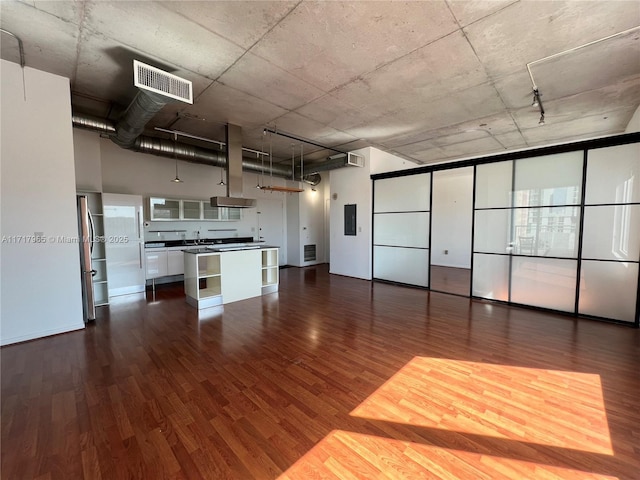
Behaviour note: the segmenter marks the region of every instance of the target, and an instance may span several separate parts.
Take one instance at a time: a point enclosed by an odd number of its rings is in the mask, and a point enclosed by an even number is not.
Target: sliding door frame
[[[637,282],[635,317],[633,322],[619,320],[584,314],[579,314],[580,284],[580,279],[582,267],[582,255],[587,173],[588,152],[592,150],[629,144],[640,143],[640,132],[625,134],[544,147],[505,153],[429,166],[417,167],[413,169],[375,174],[370,177],[373,183],[372,194],[372,206],[375,200],[375,182],[379,180],[430,173],[430,209],[432,213],[433,187],[433,173],[439,171],[469,167],[473,167],[473,210],[471,234],[471,282],[468,298],[517,306],[556,313],[567,316],[593,319],[640,328],[640,267]],[[476,199],[476,167],[480,165],[513,160],[512,177],[512,190],[515,171],[515,160],[525,159],[583,150],[582,181],[581,185],[580,204],[572,205],[580,210],[580,219],[578,229],[578,239],[576,277],[575,305],[574,312],[569,312],[511,302],[511,277],[513,252],[509,253],[509,301],[497,300],[492,300],[473,295],[474,254]],[[429,241],[429,271],[431,266],[431,216],[430,214]],[[372,275],[373,281],[379,281],[389,283],[394,283],[387,280],[379,279]],[[429,275],[429,287],[418,287],[431,290],[431,279]],[[511,208],[513,213],[513,200],[511,198]],[[372,208],[372,226],[374,213]],[[633,203],[630,205],[639,205],[640,203]],[[372,253],[373,251],[373,235],[372,237]]]

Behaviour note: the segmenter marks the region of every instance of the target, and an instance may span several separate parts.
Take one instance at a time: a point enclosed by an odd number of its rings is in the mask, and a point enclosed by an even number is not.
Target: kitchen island
[[[221,305],[278,291],[278,247],[256,244],[239,244],[184,250],[184,275],[186,302],[198,309]]]

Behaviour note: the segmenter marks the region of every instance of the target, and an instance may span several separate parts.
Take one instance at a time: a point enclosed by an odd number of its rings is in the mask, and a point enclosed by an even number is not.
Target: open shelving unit
[[[95,240],[92,245],[91,261],[92,267],[97,272],[93,277],[94,299],[95,306],[101,306],[108,305],[108,288],[106,260],[104,222],[102,195],[100,192],[79,192],[78,194],[87,196],[88,207],[93,220],[94,234]]]
[[[279,278],[278,248],[262,249],[262,294],[271,293],[278,290]]]
[[[198,309],[214,306],[222,304],[222,299],[220,257],[220,253],[210,253],[212,254],[194,255],[185,264],[185,290],[187,302]]]

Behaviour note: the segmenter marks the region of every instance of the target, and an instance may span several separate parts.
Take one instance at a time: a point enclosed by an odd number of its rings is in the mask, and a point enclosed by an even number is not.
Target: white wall
[[[102,183],[101,160],[99,136],[94,133],[85,130],[73,129],[74,158],[76,186],[77,191],[96,192],[102,191]]]
[[[0,91],[2,100],[1,119],[1,221],[0,228],[3,239],[0,249],[1,266],[0,283],[1,296],[0,341],[3,345],[83,328],[79,251],[79,244],[57,241],[58,237],[73,239],[78,237],[76,206],[74,162],[69,81],[65,78],[28,68],[24,69],[26,92],[23,88],[23,74],[19,65],[2,60]],[[21,236],[33,236],[35,232],[41,233],[47,241],[42,243],[20,241]]]
[[[473,214],[473,167],[434,172],[433,177],[432,208],[432,219],[431,232],[432,240],[431,261],[432,265],[436,265],[461,268],[471,268],[471,230]],[[447,250],[447,255],[443,252]]]
[[[372,207],[372,182],[370,178],[371,174],[414,168],[416,164],[372,147],[368,147],[354,152],[365,157],[365,167],[347,167],[331,171],[330,180],[330,273],[365,279],[371,279],[372,235],[371,225]],[[357,204],[357,236],[344,236],[344,208],[345,204]]]

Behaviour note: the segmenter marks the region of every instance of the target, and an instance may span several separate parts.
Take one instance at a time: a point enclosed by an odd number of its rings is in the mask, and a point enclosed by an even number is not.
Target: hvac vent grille
[[[144,63],[134,60],[134,86],[147,90],[191,104],[193,103],[193,97],[192,82],[181,78]]]
[[[349,152],[348,155],[347,160],[347,164],[351,166],[364,167],[364,158],[363,156],[352,153]]]
[[[306,262],[311,261],[315,261],[316,259],[316,246],[317,245],[314,244],[310,245],[304,245],[304,261]]]

